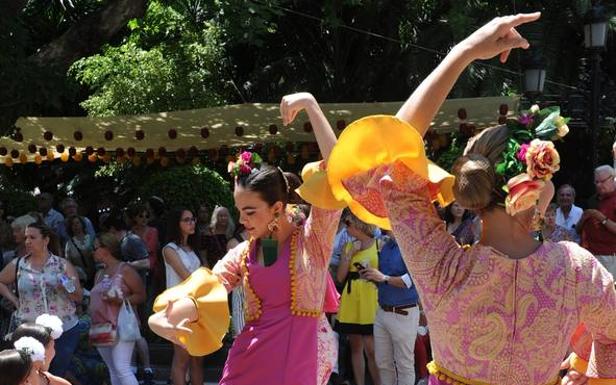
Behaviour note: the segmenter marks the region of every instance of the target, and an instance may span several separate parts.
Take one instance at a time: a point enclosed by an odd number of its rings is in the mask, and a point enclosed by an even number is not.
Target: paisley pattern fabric
[[[326,385],[337,362],[338,358],[338,341],[324,313],[319,319],[317,334],[317,385]]]
[[[551,384],[557,378],[562,360],[566,355],[571,337],[580,323],[584,323],[594,337],[579,346],[583,358],[591,361],[585,374],[592,378],[616,378],[616,295],[613,278],[588,251],[571,242],[545,243],[525,258],[515,260],[490,247],[478,244],[469,248],[461,248],[448,233],[431,202],[425,181],[397,162],[392,166],[382,166],[344,181],[344,185],[353,195],[368,196],[372,207],[379,207],[380,203],[373,201],[377,191],[386,209],[405,261],[417,287],[430,325],[434,359],[440,366],[461,377],[482,383],[506,385]]]

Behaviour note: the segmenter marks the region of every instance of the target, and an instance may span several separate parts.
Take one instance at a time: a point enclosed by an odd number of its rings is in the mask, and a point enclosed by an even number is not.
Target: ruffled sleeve
[[[180,284],[166,290],[156,298],[153,308],[155,312],[164,311],[168,303],[183,298],[191,298],[197,307],[198,319],[187,325],[193,332],[190,338],[180,337],[181,342],[185,344],[188,352],[193,356],[203,356],[222,348],[222,340],[229,328],[230,317],[227,300],[228,296],[227,290],[219,280],[218,276],[206,268],[199,268]]]
[[[444,223],[437,214],[431,201],[438,201],[444,206],[453,200],[453,177],[429,161],[425,156],[423,138],[412,126],[392,116],[371,116],[357,121],[348,126],[340,137],[330,156],[328,178],[335,197],[345,201],[353,213],[366,222],[385,228],[393,229],[407,267],[419,289],[426,309],[437,305],[440,299],[465,273],[470,264],[468,255],[447,232]]]
[[[579,247],[575,247],[576,259],[579,264],[577,268],[578,300],[580,311],[580,319],[582,323],[575,332],[572,341],[572,349],[578,357],[574,361],[576,368],[584,373],[590,378],[589,385],[595,384],[616,385],[616,291],[614,287],[614,279],[604,267],[600,265],[590,253]]]
[[[359,119],[346,127],[329,157],[328,180],[335,199],[346,203],[356,216],[363,221],[385,229],[391,229],[391,225],[381,201],[374,193],[364,189],[357,189],[352,192],[346,184],[354,176],[381,166],[400,162],[426,182],[425,186],[431,200],[438,201],[443,207],[453,201],[452,189],[454,177],[426,158],[422,136],[411,125],[393,116],[377,115]]]
[[[304,226],[304,231],[305,247],[309,254],[311,261],[324,266],[328,266],[333,250],[334,240],[338,226],[341,214],[341,208],[345,206],[344,202],[335,199],[331,191],[327,176],[326,164],[323,162],[315,162],[307,165],[302,172],[303,183],[300,187],[297,192],[303,199],[312,204],[311,211]]]

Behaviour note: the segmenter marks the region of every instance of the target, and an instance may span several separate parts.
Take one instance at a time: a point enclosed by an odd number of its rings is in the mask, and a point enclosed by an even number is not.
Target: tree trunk
[[[30,60],[39,65],[46,66],[52,65],[63,71],[78,59],[92,54],[98,51],[101,46],[108,41],[123,28],[130,19],[142,17],[145,13],[148,0],[115,0],[110,2],[102,9],[80,20],[59,37],[41,48],[37,53],[30,57]]]

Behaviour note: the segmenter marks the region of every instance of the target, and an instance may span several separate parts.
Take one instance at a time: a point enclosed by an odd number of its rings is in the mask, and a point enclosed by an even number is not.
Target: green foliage
[[[165,200],[169,207],[180,206],[196,209],[201,203],[205,203],[210,207],[217,205],[221,205],[229,208],[233,208],[234,204],[231,190],[228,182],[223,179],[219,174],[202,165],[185,165],[162,170],[146,178],[141,186],[139,186],[139,192],[141,196],[148,196],[155,195],[159,196]]]
[[[15,216],[19,216],[31,211],[35,211],[37,206],[34,196],[31,192],[12,188],[4,188],[0,189],[0,198],[5,204],[6,215]]]
[[[452,136],[453,137],[450,146],[441,154],[437,157],[436,163],[441,167],[446,170],[451,171],[452,167],[454,163],[463,153],[466,142],[461,135],[453,133]]]
[[[93,92],[81,105],[91,116],[109,116],[189,109],[224,104],[227,86],[224,82],[224,53],[220,30],[214,23],[205,22],[195,26],[173,8],[152,0],[144,19],[129,22],[130,33],[120,46],[106,46],[101,54],[81,59],[71,66],[69,74]]]

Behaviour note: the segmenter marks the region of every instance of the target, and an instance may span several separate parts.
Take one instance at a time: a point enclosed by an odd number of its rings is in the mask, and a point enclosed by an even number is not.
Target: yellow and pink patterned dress
[[[616,384],[616,295],[613,278],[589,252],[572,242],[546,242],[525,258],[513,259],[493,248],[478,244],[468,248],[461,248],[447,232],[431,201],[438,186],[407,167],[412,161],[399,162],[390,154],[379,153],[375,158],[363,160],[355,157],[352,166],[334,163],[336,147],[331,158],[328,173],[348,176],[339,181],[352,201],[348,203],[353,211],[363,211],[364,219],[372,215],[388,219],[402,251],[404,259],[418,289],[430,327],[434,361],[429,366],[432,385],[451,384],[538,385],[559,383],[559,370],[577,328],[573,349],[579,356],[577,367],[591,379],[590,384]],[[337,143],[349,154],[360,154],[357,144],[363,145],[361,153],[374,155],[382,150],[368,148],[375,140],[376,131],[364,130],[365,140],[345,131]],[[378,139],[375,146],[396,138]],[[415,153],[417,157],[424,156],[420,148]],[[414,152],[406,148],[405,157]],[[330,179],[330,184],[336,187],[336,180]]]

